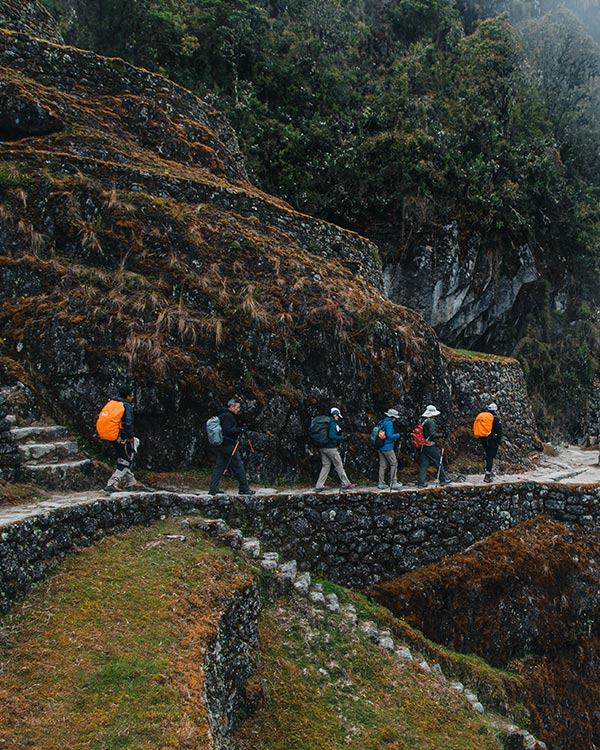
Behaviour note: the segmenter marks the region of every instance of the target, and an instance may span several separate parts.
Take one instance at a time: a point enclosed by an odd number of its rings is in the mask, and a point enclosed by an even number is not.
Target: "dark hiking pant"
[[[496,441],[492,440],[488,437],[483,437],[478,439],[482,446],[484,450],[486,459],[486,468],[485,466],[486,473],[492,473],[493,462],[496,455],[500,444]]]
[[[112,487],[118,487],[123,480],[128,488],[136,484],[136,479],[132,470],[133,461],[135,454],[131,440],[122,441],[118,440],[113,443],[115,451],[116,461],[116,468],[106,484]]]
[[[439,480],[441,484],[446,484],[446,478],[443,465],[440,465],[442,458],[440,449],[437,446],[434,445],[430,446],[425,446],[421,448],[419,469],[418,476],[418,483],[420,486],[426,484],[426,477],[428,466],[434,466],[438,470],[439,468]]]
[[[227,467],[237,479],[239,483],[239,492],[245,492],[249,490],[249,486],[244,465],[239,452],[239,445],[232,457],[233,445],[222,445],[216,447],[216,462],[211,476],[209,493],[214,494],[219,488],[220,481]]]

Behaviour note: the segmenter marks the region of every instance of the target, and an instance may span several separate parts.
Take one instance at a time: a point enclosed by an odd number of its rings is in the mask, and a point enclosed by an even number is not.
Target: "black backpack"
[[[309,429],[309,436],[311,441],[315,446],[324,447],[330,442],[329,437],[329,429],[331,420],[330,416],[322,415],[324,416],[317,416],[312,419]]]

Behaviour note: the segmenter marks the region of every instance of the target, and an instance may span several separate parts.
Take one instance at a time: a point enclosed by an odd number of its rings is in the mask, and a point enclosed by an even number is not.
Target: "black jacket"
[[[494,416],[492,428],[490,435],[487,437],[487,441],[495,443],[499,445],[502,439],[502,425],[499,417],[495,413]]]
[[[122,440],[127,440],[131,439],[135,436],[134,427],[134,410],[130,401],[125,398],[119,397],[114,400],[121,401],[124,405],[124,412],[121,419],[120,438]]]
[[[223,434],[223,441],[222,445],[231,446],[235,444],[242,431],[237,422],[236,415],[228,409],[226,409],[218,416],[221,423]]]

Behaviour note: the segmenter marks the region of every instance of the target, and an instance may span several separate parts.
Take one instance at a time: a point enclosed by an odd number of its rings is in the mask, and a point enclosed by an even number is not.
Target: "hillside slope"
[[[90,438],[98,409],[127,376],[138,382],[138,431],[144,442],[143,462],[156,466],[189,465],[206,455],[200,424],[233,392],[243,397],[257,455],[270,455],[266,475],[293,475],[302,470],[306,429],[310,415],[335,403],[352,414],[354,429],[368,431],[372,418],[391,404],[416,415],[426,402],[449,403],[449,388],[436,337],[420,317],[383,297],[377,247],[358,235],[293,211],[288,205],[254,188],[247,180],[233,133],[221,116],[184,88],[128,64],[9,30],[13,24],[8,13],[0,30],[1,141],[0,146],[0,284],[4,354],[18,359],[54,416],[65,419]],[[37,3],[27,3],[19,18],[32,14],[28,29],[35,26]],[[17,6],[6,0],[0,10]]]

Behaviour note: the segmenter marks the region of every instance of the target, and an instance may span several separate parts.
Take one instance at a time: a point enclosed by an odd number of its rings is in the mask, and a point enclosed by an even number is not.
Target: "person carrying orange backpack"
[[[130,385],[124,385],[119,390],[119,396],[107,402],[99,414],[96,424],[97,433],[103,439],[113,443],[116,457],[116,468],[103,490],[108,493],[118,491],[121,483],[125,484],[125,490],[147,490],[145,486],[137,482],[131,468],[134,456],[139,442],[134,433],[134,413],[132,403],[134,399],[134,388]]]
[[[475,438],[479,441],[484,450],[486,459],[484,482],[490,482],[494,479],[494,475],[492,471],[494,459],[496,455],[502,439],[502,425],[498,413],[498,408],[496,403],[490,403],[485,410],[479,413],[474,421],[473,429]]]

